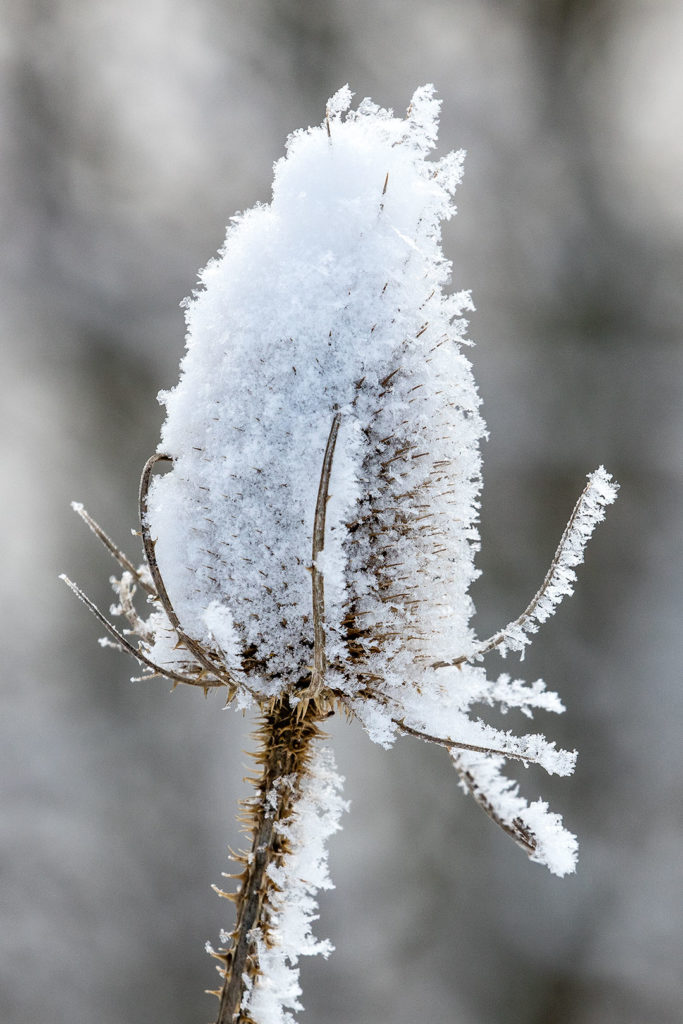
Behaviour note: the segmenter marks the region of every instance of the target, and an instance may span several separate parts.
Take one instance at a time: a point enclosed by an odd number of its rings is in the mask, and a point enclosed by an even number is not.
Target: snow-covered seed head
[[[117,560],[124,574],[113,583],[128,630],[120,632],[72,581],[65,581],[105,627],[116,646],[133,654],[149,674],[205,688],[228,686],[228,697],[302,726],[339,706],[359,719],[372,739],[387,746],[401,733],[447,747],[463,785],[491,818],[535,859],[560,876],[572,870],[576,861],[577,841],[541,800],[529,805],[501,769],[510,758],[565,776],[572,772],[576,756],[536,733],[521,736],[487,725],[471,708],[496,705],[532,717],[535,710],[562,712],[563,704],[539,679],[530,685],[505,674],[490,680],[481,662],[490,652],[520,651],[573,587],[587,542],[618,489],[602,466],[589,475],[541,587],[521,615],[483,641],[470,628],[481,478],[479,444],[485,433],[470,365],[463,352],[468,292],[446,293],[451,267],[441,249],[440,224],[454,213],[453,194],[461,174],[462,152],[432,160],[439,108],[432,86],[417,89],[404,120],[366,100],[351,112],[348,86],[331,98],[321,127],[293,133],[275,171],[272,200],[233,219],[222,252],[200,274],[201,287],[187,304],[188,337],[179,385],[161,397],[168,410],[159,450],[144,467],[140,492],[141,526],[146,564],[138,570],[79,504],[74,508]],[[137,588],[146,592],[155,610],[143,622],[132,601]],[[167,473],[152,477],[156,464],[166,464]]]
[[[485,431],[470,365],[460,349],[466,325],[461,316],[471,305],[468,293],[445,294],[451,269],[440,248],[440,224],[454,213],[453,193],[461,175],[463,153],[429,159],[436,141],[439,104],[430,85],[416,91],[404,120],[366,100],[351,112],[348,86],[331,98],[323,126],[293,133],[275,170],[272,201],[233,218],[222,252],[200,273],[201,286],[187,304],[187,349],[178,386],[161,397],[168,409],[159,450],[172,458],[172,470],[154,479],[148,503],[148,524],[165,584],[184,631],[263,697],[306,686],[312,672],[314,633],[310,572],[323,576],[327,661],[338,684],[353,694],[379,677],[416,681],[424,667],[471,647],[469,586],[473,579],[480,469],[478,444]],[[312,538],[324,455],[335,416],[339,426],[327,489],[324,545],[312,566]],[[169,662],[176,639],[159,630],[152,658]]]
[[[148,567],[137,571],[88,515],[80,512],[131,578],[116,584],[121,610],[142,643],[136,650],[72,583],[121,648],[130,650],[153,673],[207,688],[224,684],[241,705],[295,707],[299,719],[339,705],[359,719],[373,740],[389,746],[397,734],[410,734],[447,747],[464,786],[491,817],[535,859],[560,876],[574,869],[577,841],[541,800],[529,805],[500,771],[508,758],[539,765],[552,774],[570,775],[577,755],[536,734],[518,735],[486,725],[470,708],[484,705],[514,708],[531,718],[534,710],[563,711],[562,704],[540,679],[530,685],[504,674],[491,681],[481,663],[488,652],[524,651],[532,635],[571,591],[588,540],[617,489],[603,467],[590,474],[541,587],[522,614],[485,641],[476,638],[470,626],[481,472],[479,444],[485,433],[470,365],[463,351],[468,292],[446,293],[451,267],[441,249],[440,224],[454,213],[453,194],[462,171],[462,152],[430,159],[436,140],[439,105],[431,85],[417,90],[404,120],[366,100],[353,112],[347,86],[331,98],[322,126],[294,133],[275,169],[272,200],[233,219],[222,252],[200,273],[201,286],[187,304],[188,338],[179,385],[161,396],[168,412],[158,453],[146,465],[141,486],[141,526]],[[150,593],[155,610],[145,623],[132,607],[133,582]],[[157,461],[171,468],[151,479]]]

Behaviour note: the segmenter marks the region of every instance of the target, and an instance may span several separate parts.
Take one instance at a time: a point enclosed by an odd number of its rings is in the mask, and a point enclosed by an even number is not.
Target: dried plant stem
[[[507,750],[472,744],[444,737],[435,736],[416,729],[408,725],[402,719],[392,718],[393,722],[400,728],[403,733],[419,738],[425,741],[443,746],[451,750],[459,750],[495,756],[500,756],[507,759],[516,760],[526,764],[538,763],[536,758],[530,755]]]
[[[574,507],[542,584],[524,611],[513,621],[478,645],[471,654],[460,656],[452,661],[441,661],[433,663],[431,667],[437,669],[460,666],[483,656],[505,643],[513,631],[529,629],[529,622],[535,614],[540,603],[553,585],[565,554],[569,538],[584,507],[591,485],[590,481],[581,493]]]
[[[150,534],[147,521],[147,500],[153,468],[160,462],[173,462],[169,456],[157,453],[148,459],[143,469],[139,491],[139,515],[142,541],[149,570],[152,577],[158,598],[180,642],[205,669],[228,686],[229,700],[236,688],[233,680],[224,668],[209,657],[202,646],[184,632],[169,596],[157,562],[155,550],[155,541]]]
[[[114,639],[115,643],[120,649],[129,653],[141,664],[152,670],[152,674],[162,676],[176,683],[183,683],[194,686],[199,686],[205,690],[222,684],[206,678],[192,678],[156,664],[152,661],[141,651],[133,646],[116,628],[78,586],[64,574],[59,577],[86,606],[96,618],[106,629]]]
[[[326,712],[320,710],[315,700],[308,700],[304,716],[284,695],[264,714],[257,733],[261,748],[255,756],[262,772],[256,780],[256,795],[243,803],[245,825],[251,826],[252,838],[251,853],[235,855],[244,868],[238,879],[239,887],[237,894],[223,894],[236,903],[236,924],[230,936],[232,946],[216,956],[225,964],[225,981],[220,994],[220,1007],[216,1024],[252,1024],[250,1016],[241,1009],[248,988],[259,975],[257,939],[269,943],[269,894],[276,889],[268,869],[281,863],[288,852],[288,841],[281,828],[293,814],[309,764],[311,742],[322,734],[318,724]]]
[[[320,694],[325,682],[326,667],[324,623],[325,619],[324,590],[324,576],[316,561],[324,549],[325,535],[326,509],[329,496],[329,485],[337,437],[342,416],[337,412],[333,419],[324,454],[315,513],[312,546],[312,603],[314,630],[314,662],[309,692],[311,698],[315,698]]]
[[[481,787],[477,783],[471,772],[466,768],[458,757],[454,755],[453,759],[456,769],[468,791],[491,820],[496,824],[520,846],[528,854],[533,854],[537,848],[537,838],[520,817],[516,817],[510,821],[504,820],[497,812]]]
[[[73,509],[108,550],[125,571],[129,572],[137,584],[153,597],[157,596],[155,590],[141,574],[120,548],[112,540],[80,503],[72,502]]]

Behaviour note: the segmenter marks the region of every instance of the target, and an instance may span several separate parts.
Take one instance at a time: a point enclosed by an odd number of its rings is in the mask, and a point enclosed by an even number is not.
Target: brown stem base
[[[238,879],[239,891],[230,897],[236,904],[236,925],[230,936],[232,946],[220,957],[225,967],[217,1024],[254,1024],[249,1015],[241,1009],[247,989],[259,975],[256,938],[268,943],[269,929],[269,892],[275,888],[267,868],[280,864],[289,851],[288,843],[279,826],[292,816],[309,763],[312,741],[322,734],[318,723],[326,714],[314,700],[308,701],[302,714],[302,705],[292,707],[286,695],[264,713],[256,735],[261,744],[256,759],[261,767],[261,774],[252,780],[256,785],[256,795],[243,803],[242,822],[250,828],[253,839],[250,854],[237,856],[244,868]]]

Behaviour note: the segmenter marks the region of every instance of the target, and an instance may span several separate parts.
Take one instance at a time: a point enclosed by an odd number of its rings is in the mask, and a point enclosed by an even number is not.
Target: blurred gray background
[[[469,150],[458,215],[445,235],[456,287],[471,287],[478,310],[472,319],[473,359],[492,439],[485,446],[482,575],[475,593],[482,636],[518,613],[539,584],[586,473],[603,461],[622,483],[621,496],[590,547],[577,594],[540,633],[522,671],[560,690],[569,712],[537,725],[581,755],[575,777],[555,782],[530,769],[523,779],[527,796],[545,795],[582,839],[578,875],[561,882],[528,861],[458,789],[446,753],[404,739],[390,753],[372,746],[359,728],[335,722],[330,729],[352,809],[330,852],[336,891],[324,897],[318,931],[337,945],[333,958],[303,964],[307,1024],[673,1024],[682,1020],[681,620],[683,133],[683,8],[677,0],[254,0],[87,0],[5,0],[0,21],[0,151],[2,410],[2,649],[0,1018],[4,1023],[203,1024],[215,1014],[213,966],[202,947],[230,922],[230,907],[208,888],[229,867],[225,846],[240,842],[234,815],[249,748],[250,722],[192,691],[169,694],[166,683],[129,684],[134,665],[96,643],[101,630],[56,578],[66,570],[106,609],[113,564],[68,508],[78,499],[135,555],[136,488],[141,465],[156,446],[162,415],[155,393],[175,383],[185,330],[178,304],[222,241],[229,215],[269,197],[271,169],[289,130],[321,121],[327,97],[342,84],[402,112],[416,85],[433,80],[443,98],[442,147]]]

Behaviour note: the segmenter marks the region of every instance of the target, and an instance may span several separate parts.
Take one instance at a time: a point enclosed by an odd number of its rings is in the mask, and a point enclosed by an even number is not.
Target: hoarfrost
[[[478,662],[489,651],[523,650],[531,636],[572,588],[586,542],[617,491],[602,467],[589,477],[543,585],[523,615],[487,641],[478,641],[470,625],[481,476],[480,442],[486,433],[470,364],[463,351],[471,296],[463,289],[447,295],[451,266],[441,249],[440,224],[455,213],[453,194],[462,174],[462,150],[433,161],[440,105],[430,85],[416,90],[405,119],[364,99],[354,112],[347,85],[329,101],[324,125],[291,134],[286,155],[275,166],[272,201],[234,217],[219,256],[208,264],[187,307],[187,349],[178,386],[160,397],[168,409],[159,450],[172,459],[172,470],[152,482],[147,523],[171,601],[187,635],[217,655],[241,687],[238,705],[288,691],[296,700],[310,677],[313,633],[310,572],[321,572],[325,585],[325,638],[329,686],[377,742],[387,746],[403,731],[445,744],[477,793],[494,784],[496,815],[527,816],[534,858],[564,871],[576,843],[566,836],[564,861],[555,856],[560,821],[514,802],[511,786],[497,781],[501,755],[541,764],[548,772],[570,773],[575,757],[536,734],[519,737],[493,728],[470,714],[472,705],[560,712],[563,704],[540,680],[530,686],[503,674],[491,682]],[[323,454],[334,416],[341,424],[332,466],[324,548],[311,564],[311,537]],[[149,658],[173,663],[166,631],[157,629]]]
[[[311,758],[310,771],[306,777],[292,819],[280,827],[288,841],[290,851],[280,867],[271,867],[269,873],[276,886],[269,899],[270,926],[267,943],[262,936],[256,941],[260,971],[243,1004],[242,1011],[258,1024],[294,1024],[291,1012],[301,1010],[298,962],[301,956],[321,954],[326,957],[334,950],[329,940],[317,940],[312,934],[312,925],[317,919],[316,892],[334,888],[328,872],[326,844],[329,837],[340,829],[339,820],[348,805],[341,797],[342,778],[338,775],[332,753],[317,740]]]
[[[477,574],[472,561],[480,479],[479,441],[484,431],[470,365],[458,349],[466,324],[453,319],[471,304],[467,293],[444,295],[451,269],[440,248],[440,221],[453,213],[452,193],[461,173],[462,153],[437,162],[426,159],[436,140],[438,103],[430,86],[417,91],[406,120],[367,103],[340,119],[351,98],[346,88],[328,103],[328,127],[297,132],[288,139],[287,156],[276,164],[272,201],[234,219],[221,254],[201,274],[201,287],[187,306],[188,346],[178,387],[162,396],[168,410],[159,450],[173,457],[173,471],[154,480],[149,505],[149,524],[167,589],[186,632],[203,644],[221,643],[213,626],[222,607],[254,663],[273,667],[284,690],[300,681],[310,660],[310,545],[320,466],[333,412],[341,411],[342,427],[335,455],[324,562],[329,651],[347,670],[350,615],[374,627],[371,641],[358,640],[363,673],[383,674],[390,662],[398,675],[414,675],[416,646],[429,646],[435,659],[472,642],[468,586]],[[408,592],[390,601],[386,583]],[[387,538],[381,552],[375,542],[376,529]]]
[[[538,861],[563,875],[575,862],[576,841],[542,803],[527,805],[499,771],[506,758],[518,759],[566,776],[576,757],[537,733],[520,736],[492,727],[471,712],[475,707],[562,712],[563,705],[541,680],[529,685],[504,674],[491,681],[480,662],[491,652],[524,651],[532,635],[572,590],[587,541],[617,489],[603,466],[589,476],[542,586],[521,615],[487,640],[478,639],[471,625],[481,479],[480,441],[487,436],[470,364],[464,352],[471,297],[465,289],[446,293],[452,269],[441,248],[441,223],[456,213],[452,195],[462,175],[463,151],[433,160],[440,104],[429,84],[417,90],[404,119],[366,99],[353,111],[348,85],[331,97],[322,126],[294,132],[274,170],[272,201],[233,217],[222,251],[201,271],[199,288],[186,303],[187,346],[177,387],[160,395],[167,412],[157,459],[170,462],[170,471],[153,478],[141,512],[148,567],[136,569],[78,504],[76,510],[126,570],[115,584],[121,612],[141,641],[137,651],[71,581],[66,581],[105,625],[115,645],[134,653],[150,672],[201,687],[228,685],[229,700],[241,709],[286,695],[291,704],[322,696],[313,684],[314,646],[328,708],[340,707],[357,717],[373,740],[388,747],[399,734],[412,734],[447,747],[466,787],[488,813]],[[136,616],[131,597],[138,584],[150,594],[154,609],[145,623]],[[321,468],[335,436],[328,490],[322,494]],[[324,581],[324,601],[315,613],[311,580]],[[322,543],[311,542],[323,508]]]

